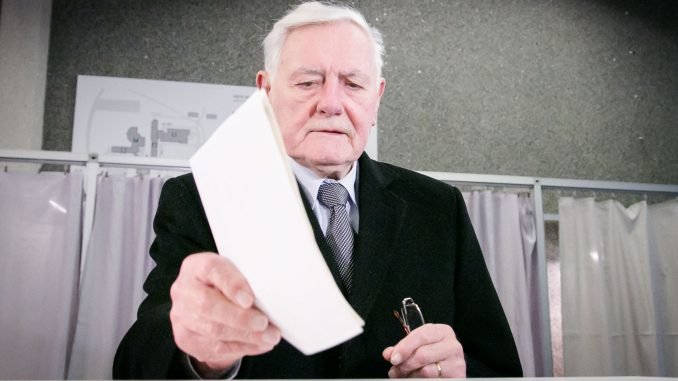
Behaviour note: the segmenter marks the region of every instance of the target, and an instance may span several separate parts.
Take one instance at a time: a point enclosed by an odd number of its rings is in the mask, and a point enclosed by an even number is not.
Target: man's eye
[[[363,87],[355,83],[351,82],[347,82],[347,86],[350,88],[355,89],[360,89]]]
[[[296,85],[303,88],[308,88],[313,86],[314,84],[314,82],[312,81],[308,81],[304,82],[301,82]]]

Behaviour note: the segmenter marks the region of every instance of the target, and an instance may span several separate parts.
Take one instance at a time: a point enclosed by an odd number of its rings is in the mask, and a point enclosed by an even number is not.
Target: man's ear
[[[385,85],[386,85],[384,77],[379,79],[377,91],[378,97],[375,110],[374,120],[372,123],[372,127],[376,127],[376,121],[381,100],[385,90]]]
[[[269,73],[265,71],[258,71],[258,72],[256,76],[256,85],[258,89],[264,89],[268,95],[270,88],[271,88],[270,77]]]
[[[380,79],[378,85],[378,95],[380,99],[383,95],[385,89],[386,83],[385,79],[383,77],[381,78]]]

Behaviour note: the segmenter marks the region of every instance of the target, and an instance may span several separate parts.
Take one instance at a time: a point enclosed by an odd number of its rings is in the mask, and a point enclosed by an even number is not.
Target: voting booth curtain
[[[559,200],[564,364],[565,376],[649,376],[678,377],[678,299],[675,294],[678,289],[678,200],[651,205],[643,201],[627,208],[615,200],[597,202],[591,198],[574,199],[567,197]]]
[[[99,176],[93,228],[83,271],[79,305],[73,345],[67,375],[68,379],[110,379],[113,357],[118,344],[136,317],[136,310],[145,296],[141,286],[154,264],[147,251],[154,237],[152,223],[164,179],[153,176],[141,176],[127,177],[122,175],[108,176]]]
[[[54,173],[37,174],[19,173],[0,173],[0,379],[63,379],[66,374],[66,369],[76,313],[80,251],[80,229],[82,197],[82,175]]]
[[[78,174],[44,173],[39,175],[4,174],[0,183],[3,196],[0,205],[3,216],[0,234],[3,242],[1,304],[2,327],[13,327],[12,331],[3,329],[0,344],[0,378],[68,379],[107,379],[111,377],[112,360],[118,343],[135,318],[136,309],[143,298],[142,284],[153,264],[147,253],[153,238],[152,224],[163,179],[150,176],[99,176],[92,234],[86,252],[82,275],[79,270],[79,244],[82,219],[82,177]],[[534,286],[535,232],[532,200],[523,195],[485,191],[464,193],[471,218],[486,256],[487,263],[513,330],[526,374],[534,374],[538,358],[534,344],[538,326],[529,309],[537,303],[528,292]],[[78,296],[78,276],[82,280]]]
[[[137,307],[144,296],[141,285],[153,265],[147,253],[153,238],[152,224],[163,179],[156,176],[99,176],[93,228],[80,273],[80,244],[82,228],[82,174],[44,173],[38,174],[0,173],[0,248],[0,379],[106,379],[111,377],[112,358],[120,339],[134,320]],[[678,289],[677,236],[677,204],[642,205],[627,210],[612,202],[601,204],[592,201],[562,200],[561,205],[561,253],[563,260],[563,319],[565,334],[565,362],[567,375],[676,375],[678,307],[671,291]],[[477,191],[464,194],[471,219],[486,257],[487,264],[514,334],[526,375],[544,375],[542,352],[534,348],[540,348],[537,292],[534,209],[528,193]]]
[[[534,212],[534,204],[528,193],[518,193],[496,192],[486,191],[463,192],[469,214],[484,255],[486,263],[506,315],[516,343],[525,376],[531,377],[545,375],[543,354],[538,350],[541,330],[538,308],[540,303],[537,297],[538,284],[536,263],[536,230]]]

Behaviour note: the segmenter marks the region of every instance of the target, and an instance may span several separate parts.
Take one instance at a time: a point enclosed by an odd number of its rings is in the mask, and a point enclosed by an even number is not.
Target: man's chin
[[[331,156],[324,155],[320,156],[309,156],[302,158],[292,158],[300,164],[310,169],[318,175],[322,177],[340,178],[346,175],[350,170],[353,163],[358,159],[350,155],[336,156]]]
[[[350,166],[358,157],[352,154],[343,153],[339,155],[318,155],[309,157],[309,162],[310,162],[317,166],[332,167]]]

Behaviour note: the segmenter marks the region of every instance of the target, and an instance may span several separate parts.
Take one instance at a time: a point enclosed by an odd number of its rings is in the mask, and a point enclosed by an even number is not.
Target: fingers
[[[182,264],[181,272],[185,271],[190,274],[195,276],[197,280],[203,283],[211,285],[219,290],[230,300],[236,303],[243,308],[247,308],[251,307],[254,301],[253,293],[248,283],[244,277],[231,262],[227,258],[209,253],[202,253],[188,256]]]
[[[270,351],[275,344],[263,345],[258,345],[246,342],[230,341],[215,340],[208,337],[197,334],[186,329],[183,334],[192,336],[190,340],[186,340],[186,353],[196,353],[190,355],[201,362],[215,362],[227,360],[234,361],[244,356],[251,355],[256,355]]]
[[[250,331],[263,331],[269,324],[268,317],[255,308],[248,308],[244,309],[229,300],[217,289],[204,286],[199,284],[183,286],[182,282],[177,282],[172,286],[171,293],[173,301],[173,312],[183,312],[185,313],[174,317],[180,320],[192,318],[201,320],[201,327],[195,327],[196,332],[208,335],[212,335],[216,338],[222,338],[222,327],[243,327]]]
[[[184,327],[195,334],[216,340],[227,341],[235,341],[247,343],[253,343],[261,345],[277,344],[280,339],[280,334],[277,328],[270,324],[266,318],[264,327],[260,327],[258,322],[256,328],[252,328],[253,324],[249,323],[241,324],[237,322],[242,319],[234,319],[226,318],[220,321],[213,316],[203,316],[195,314],[186,314],[173,308],[170,312],[170,318],[173,323]],[[264,315],[257,311],[252,311],[258,315]],[[234,321],[237,323],[229,323],[229,321]],[[243,329],[242,326],[249,327]],[[253,321],[257,322],[258,318]]]
[[[261,354],[271,350],[280,340],[280,332],[261,311],[254,306],[254,295],[249,285],[243,276],[229,260],[213,253],[201,253],[188,256],[182,264],[179,275],[170,290],[172,305],[170,316],[175,342],[180,349],[202,363],[213,369],[227,369],[239,359],[247,355]]]
[[[391,357],[390,362],[394,365],[407,367],[410,371],[428,363],[441,360],[443,358],[429,358],[437,354],[430,347],[440,343],[447,337],[456,338],[450,326],[439,324],[426,324],[413,331],[399,342],[394,348]],[[412,355],[418,350],[417,356]]]
[[[196,362],[194,364],[201,375],[212,374],[219,374],[231,368],[237,360],[248,355],[258,355],[270,351],[274,345],[266,346],[258,346],[247,343],[217,341],[198,335],[193,335],[190,331],[184,330],[187,336],[186,340],[179,335],[175,334],[175,338],[179,341],[183,342],[182,350],[190,355]]]
[[[389,370],[389,377],[393,378],[416,377],[420,378],[455,377],[466,377],[466,367],[462,347],[450,326],[442,324],[427,324],[413,331],[396,345],[385,349],[382,356],[394,366]]]
[[[394,347],[390,346],[392,347],[387,347],[382,353],[382,355],[386,361],[390,362],[391,355],[393,351]]]
[[[434,363],[428,364],[408,374],[406,377],[411,378],[440,378],[444,377],[442,370],[445,366],[445,362],[438,362]],[[439,372],[438,366],[440,366],[440,370]]]
[[[440,376],[436,365],[442,363],[432,363],[424,366],[412,372],[408,373],[402,372],[397,367],[393,367],[388,371],[389,378],[439,378],[443,377],[441,372]]]
[[[392,367],[392,372],[389,372],[389,376],[393,375],[393,378],[413,377],[416,375],[421,375],[421,377],[438,377],[438,373],[436,363],[443,362],[448,351],[447,343],[441,341],[423,345],[415,350],[411,356],[403,361],[397,366]]]

